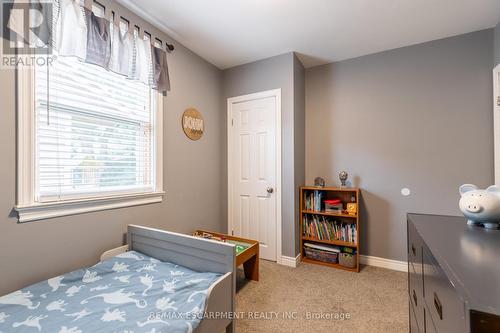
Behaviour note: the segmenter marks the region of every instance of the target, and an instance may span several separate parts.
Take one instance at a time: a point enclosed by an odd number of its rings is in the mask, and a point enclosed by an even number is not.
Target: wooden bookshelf
[[[345,214],[346,213],[338,214],[340,213],[335,213],[320,211],[303,210],[302,213],[307,214],[323,215],[324,216],[338,217],[354,219],[357,219],[357,215]]]
[[[315,260],[304,257],[302,260],[302,262],[320,265],[326,266],[353,272],[359,272],[359,266],[356,268],[350,268],[342,266],[339,264],[329,263]]]
[[[357,247],[357,244],[352,242],[347,242],[339,240],[321,240],[316,238],[310,237],[302,236],[302,240],[310,242],[314,243],[314,242],[318,243],[334,245],[338,246]]]
[[[300,188],[300,249],[302,262],[322,265],[354,272],[359,272],[359,256],[360,248],[359,244],[360,236],[360,207],[359,200],[360,192],[358,188],[347,188],[306,186]],[[355,258],[356,266],[353,268],[344,267],[338,263],[331,263],[305,257],[304,242],[320,245],[331,245],[341,247],[348,247],[354,249],[356,253]],[[320,217],[333,225],[345,225],[349,224],[356,228],[356,238],[354,242],[338,239],[328,239],[323,235],[322,239],[305,235],[304,230],[304,219],[312,219],[313,216]],[[314,210],[313,207],[306,207],[307,197],[315,191],[321,191],[323,195],[322,199],[321,210]],[[341,213],[331,212],[326,212],[324,206],[324,200],[330,200],[332,199],[340,199],[343,205],[343,210]],[[348,214],[346,210],[346,205],[351,202],[357,204],[357,214]]]

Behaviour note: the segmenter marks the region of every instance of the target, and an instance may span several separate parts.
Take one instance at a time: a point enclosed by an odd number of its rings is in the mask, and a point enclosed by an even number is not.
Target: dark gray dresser
[[[500,333],[500,230],[489,231],[482,228],[467,226],[465,218],[459,217],[415,214],[408,214],[408,258],[410,313],[410,333],[459,333],[463,332],[484,333]]]

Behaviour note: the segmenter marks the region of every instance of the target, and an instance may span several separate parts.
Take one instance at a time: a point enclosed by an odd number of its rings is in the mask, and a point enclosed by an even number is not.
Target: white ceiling
[[[123,4],[151,21],[181,43],[211,63],[222,69],[293,51],[298,53],[303,64],[308,67],[355,57],[493,27],[500,21],[500,0],[118,0]]]

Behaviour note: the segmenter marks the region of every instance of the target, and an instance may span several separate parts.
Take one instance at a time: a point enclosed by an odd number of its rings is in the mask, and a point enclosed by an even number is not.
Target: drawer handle
[[[416,307],[417,305],[418,307],[417,300],[417,296],[415,290],[411,290],[413,291],[413,299]]]
[[[416,256],[416,250],[413,244],[412,243],[411,247],[413,255],[414,256]]]
[[[443,320],[443,311],[441,303],[436,293],[434,293],[434,305],[439,316],[440,320]]]

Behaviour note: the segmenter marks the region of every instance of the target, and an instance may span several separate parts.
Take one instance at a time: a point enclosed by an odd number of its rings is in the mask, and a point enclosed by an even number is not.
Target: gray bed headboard
[[[170,262],[201,272],[213,272],[220,273],[235,272],[235,252],[234,245],[195,237],[157,229],[134,225],[129,225],[127,234],[129,250],[137,251],[160,260]]]

